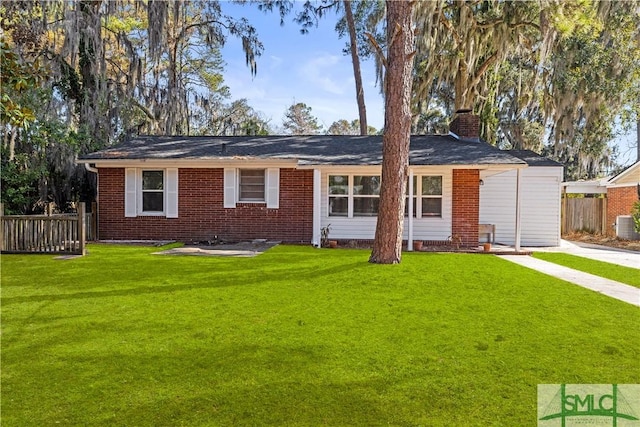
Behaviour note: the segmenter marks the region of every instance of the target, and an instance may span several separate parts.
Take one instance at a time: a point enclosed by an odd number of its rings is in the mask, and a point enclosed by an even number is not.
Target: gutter
[[[99,172],[97,168],[90,166],[90,164],[88,163],[84,163],[84,166],[86,170],[90,172],[98,174],[97,173]]]

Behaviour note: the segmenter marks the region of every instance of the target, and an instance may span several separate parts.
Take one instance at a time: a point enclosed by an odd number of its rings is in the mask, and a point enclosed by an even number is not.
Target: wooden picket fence
[[[91,218],[87,218],[85,203],[79,203],[77,214],[35,215],[13,215],[5,216],[3,207],[0,203],[0,252],[7,253],[51,253],[84,255],[87,237],[95,232],[95,223]],[[95,216],[95,210],[91,215]]]

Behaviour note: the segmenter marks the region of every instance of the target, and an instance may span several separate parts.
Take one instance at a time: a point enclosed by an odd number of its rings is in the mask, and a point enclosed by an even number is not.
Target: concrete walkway
[[[640,307],[640,289],[632,286],[542,260],[530,256],[508,255],[500,255],[505,259],[531,269],[553,276],[633,305]],[[640,276],[640,253],[590,244],[586,244],[562,240],[561,246],[545,248],[526,248],[535,252],[558,252],[565,253],[637,269]]]
[[[560,252],[615,264],[633,268],[640,269],[640,252],[614,248],[599,245],[577,242],[562,240],[560,247],[547,247],[525,248],[534,252]]]

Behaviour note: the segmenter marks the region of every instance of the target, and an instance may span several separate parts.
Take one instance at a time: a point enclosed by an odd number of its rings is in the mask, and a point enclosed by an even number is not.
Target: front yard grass
[[[536,426],[536,385],[547,383],[637,383],[640,376],[640,309],[508,262],[497,257],[462,254],[406,253],[400,265],[386,266],[367,264],[369,251],[316,249],[296,246],[278,246],[255,258],[222,258],[150,255],[158,248],[90,245],[88,257],[61,261],[49,256],[2,256],[2,423],[4,427],[58,425],[129,426],[325,425]]]
[[[633,268],[573,255],[563,253],[541,252],[537,252],[532,255],[537,258],[577,270],[592,274],[597,276],[616,281],[640,288],[640,269]]]

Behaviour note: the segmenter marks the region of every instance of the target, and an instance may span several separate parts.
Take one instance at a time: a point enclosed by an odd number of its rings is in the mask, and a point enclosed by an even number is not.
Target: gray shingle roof
[[[319,135],[315,136],[245,136],[237,137],[187,136],[140,136],[113,147],[79,157],[80,161],[155,159],[160,160],[185,159],[218,160],[243,158],[260,159],[278,159],[297,160],[300,165],[379,165],[382,161],[382,136],[350,136]],[[517,157],[483,142],[459,140],[449,135],[411,136],[410,165],[427,165],[524,164],[525,162]]]
[[[525,161],[529,166],[554,166],[559,167],[564,165],[555,161],[542,156],[532,151],[528,150],[508,150],[507,152],[518,158]]]

